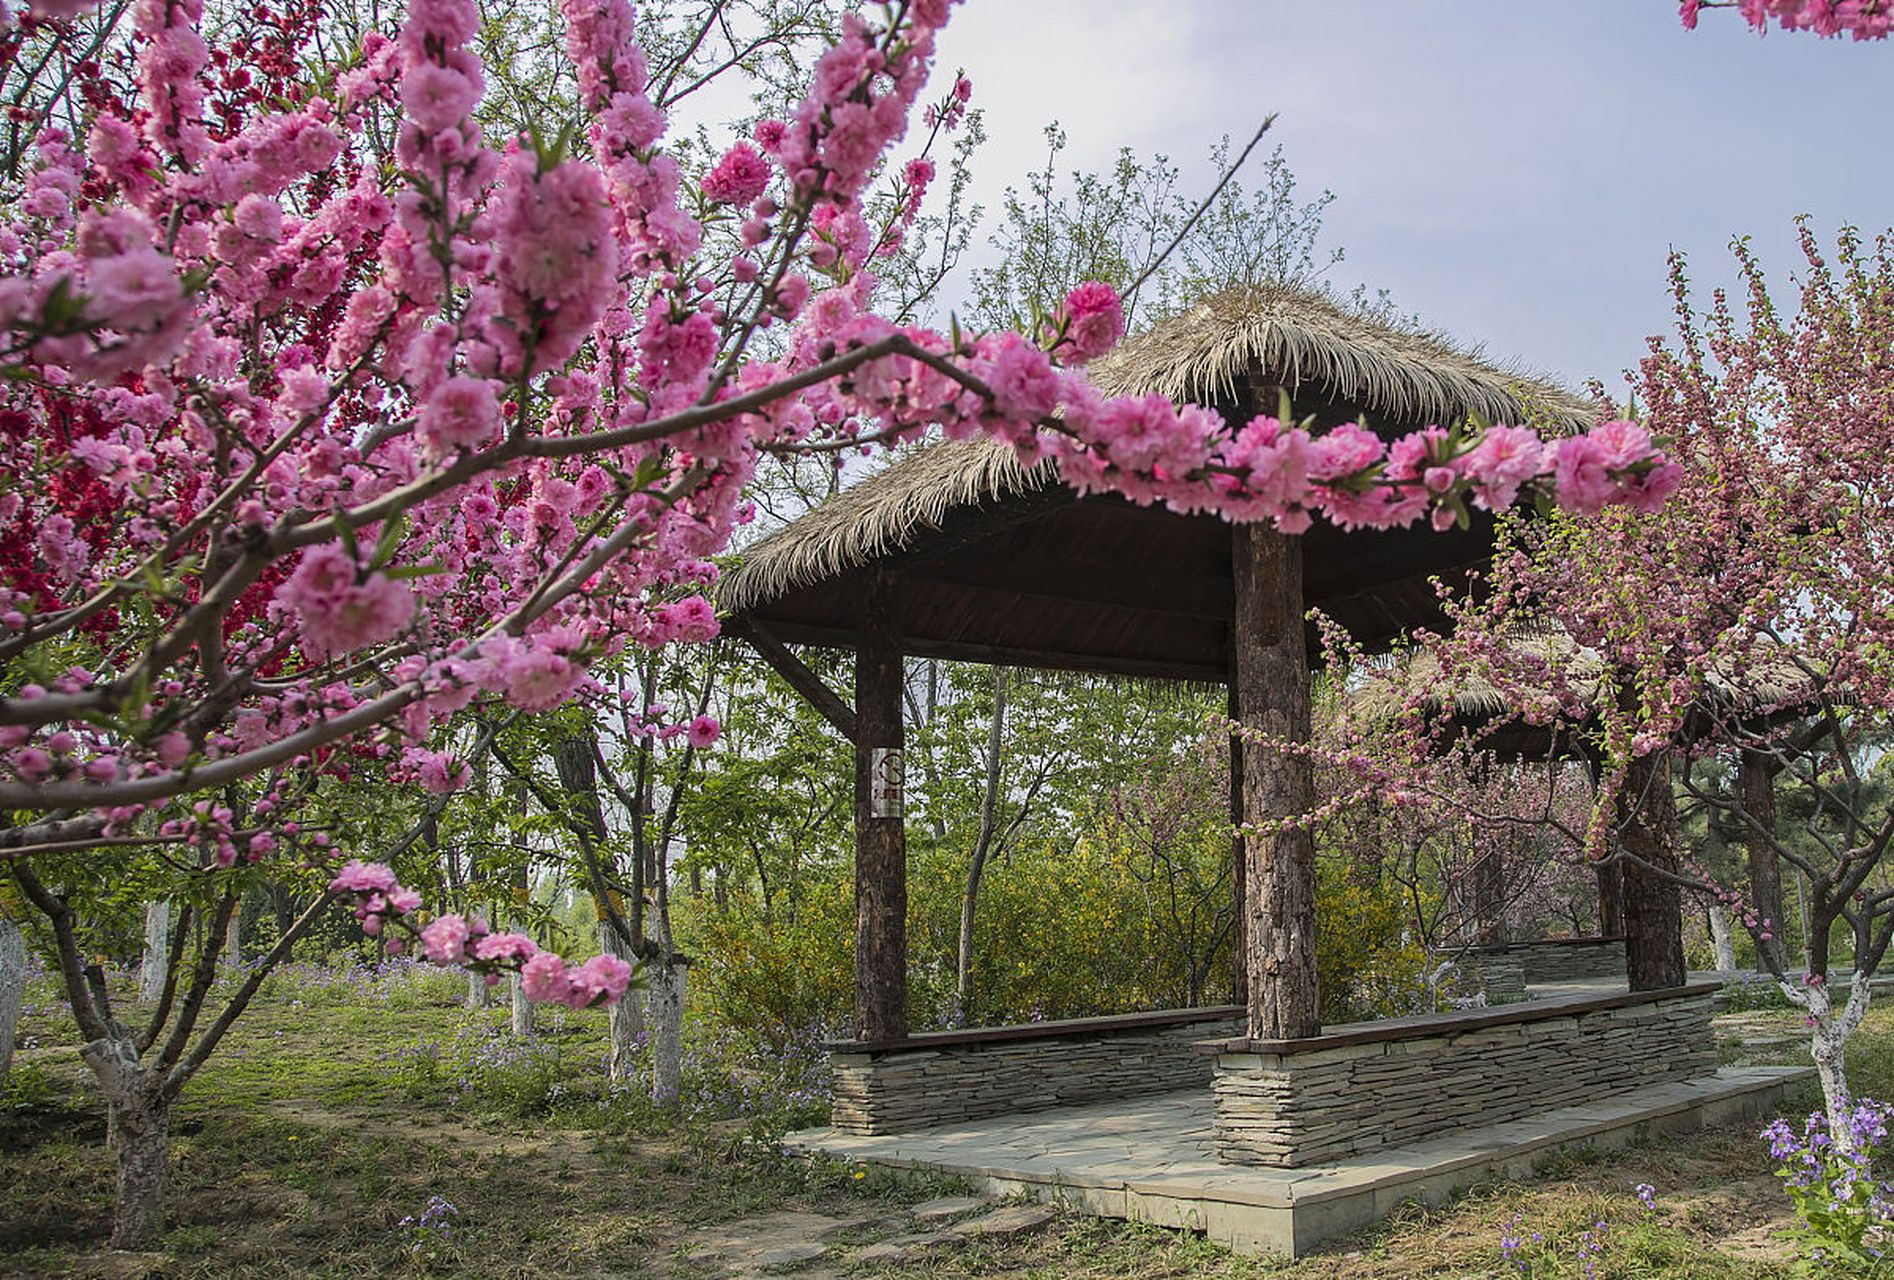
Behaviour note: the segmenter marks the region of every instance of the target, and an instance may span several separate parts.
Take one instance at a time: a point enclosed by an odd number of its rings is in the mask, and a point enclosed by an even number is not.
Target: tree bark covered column
[[[874,764],[877,749],[899,751],[904,747],[902,708],[903,665],[890,590],[885,576],[877,573],[864,594],[862,624],[855,665],[855,883],[856,887],[855,1028],[858,1039],[876,1041],[907,1036],[906,902],[907,897],[904,819],[900,813],[877,817],[874,810]]]
[[[1774,787],[1775,763],[1767,754],[1752,750],[1742,751],[1739,769],[1742,809],[1750,823],[1745,833],[1748,868],[1754,912],[1770,936],[1758,942],[1757,970],[1770,973],[1772,958],[1776,971],[1786,973],[1788,961],[1784,937],[1785,920],[1779,855],[1773,842],[1776,826]]]
[[[1250,824],[1298,819],[1296,824],[1266,836],[1244,835],[1245,897],[1242,935],[1246,938],[1248,1024],[1251,1039],[1281,1039],[1311,1036],[1320,1032],[1316,961],[1315,874],[1313,840],[1299,819],[1314,808],[1313,774],[1306,756],[1250,746],[1241,751],[1242,814]],[[1300,540],[1261,523],[1233,527],[1235,700],[1239,722],[1276,740],[1307,743],[1310,735],[1310,683],[1304,634]]]
[[[1244,823],[1243,792],[1243,745],[1240,736],[1232,732],[1228,739],[1229,759],[1228,781],[1230,818],[1233,831],[1231,846],[1233,910],[1232,945],[1233,964],[1232,1003],[1248,1005],[1248,967],[1247,886],[1245,843],[1240,831]],[[1240,719],[1237,685],[1235,630],[1233,626],[1229,640],[1230,660],[1227,713],[1232,722]]]
[[[1686,973],[1681,934],[1681,894],[1678,884],[1660,873],[1678,873],[1675,806],[1668,754],[1657,752],[1633,760],[1618,796],[1622,846],[1630,858],[1623,865],[1623,908],[1629,988],[1634,991],[1657,990],[1685,985]]]

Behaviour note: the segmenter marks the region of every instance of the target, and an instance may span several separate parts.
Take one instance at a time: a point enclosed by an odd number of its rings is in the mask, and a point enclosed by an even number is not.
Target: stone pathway
[[[1040,1204],[999,1205],[989,1198],[943,1197],[888,1215],[861,1214],[839,1217],[807,1212],[785,1212],[749,1217],[700,1234],[684,1259],[690,1275],[741,1280],[777,1275],[795,1276],[796,1280],[839,1280],[844,1269],[861,1264],[891,1265],[910,1262],[930,1252],[958,1247],[971,1240],[1004,1240],[1039,1229],[1057,1218],[1056,1210]],[[852,1242],[885,1233],[884,1238],[863,1245]]]

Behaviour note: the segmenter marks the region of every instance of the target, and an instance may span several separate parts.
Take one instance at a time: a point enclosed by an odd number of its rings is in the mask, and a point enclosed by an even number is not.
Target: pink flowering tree
[[[1526,487],[1595,504],[1658,502],[1676,475],[1637,428],[1620,423],[1552,448],[1521,428],[1438,427],[1390,444],[1357,427],[1322,436],[1266,415],[1237,425],[1204,408],[1098,394],[1082,369],[1120,337],[1123,313],[1109,288],[1077,288],[1040,333],[941,333],[874,314],[875,264],[915,217],[933,170],[927,149],[965,114],[967,83],[921,97],[950,0],[904,0],[844,21],[798,103],[690,177],[670,149],[626,0],[572,0],[559,6],[581,121],[553,137],[487,138],[476,118],[485,86],[472,0],[413,0],[397,26],[334,58],[271,59],[276,92],[228,114],[226,88],[267,56],[208,46],[201,0],[137,0],[126,13],[135,94],[38,133],[0,226],[0,664],[0,858],[49,926],[85,1052],[110,1106],[121,1184],[114,1243],[140,1246],[160,1229],[169,1107],[254,989],[193,1035],[204,964],[148,1026],[122,1020],[84,970],[81,921],[60,887],[81,867],[140,849],[219,905],[233,872],[312,876],[370,932],[445,964],[520,971],[535,995],[578,1005],[615,999],[630,975],[610,954],[577,966],[456,912],[429,915],[384,862],[356,858],[298,818],[329,786],[367,776],[394,787],[455,788],[470,771],[451,732],[457,712],[500,704],[528,715],[607,695],[591,668],[627,649],[709,639],[717,625],[702,597],[760,459],[984,432],[1056,464],[1073,487],[1299,530],[1320,514],[1352,524],[1452,523],[1469,504],[1505,507]],[[13,21],[55,46],[86,31],[87,0],[46,0]],[[897,197],[871,206],[864,197],[884,173]]]
[[[1674,342],[1655,341],[1635,380],[1636,397],[1685,479],[1676,497],[1656,514],[1560,516],[1516,530],[1495,564],[1489,596],[1460,610],[1455,634],[1437,650],[1453,679],[1488,681],[1521,719],[1561,731],[1599,764],[1603,781],[1584,841],[1602,863],[1623,868],[1627,930],[1659,933],[1650,946],[1675,949],[1678,893],[1695,892],[1723,905],[1754,937],[1759,959],[1810,1021],[1813,1053],[1833,1115],[1850,1107],[1842,1047],[1867,1010],[1871,979],[1894,937],[1894,893],[1885,886],[1894,815],[1877,768],[1894,724],[1894,584],[1886,538],[1894,523],[1894,364],[1894,244],[1844,231],[1831,259],[1804,227],[1800,307],[1787,314],[1773,302],[1760,264],[1737,242],[1742,291],[1696,310],[1679,261],[1673,265],[1678,331]],[[1712,874],[1678,841],[1674,807],[1679,789],[1748,844],[1747,874]],[[1808,971],[1789,973],[1782,939],[1781,869],[1801,880],[1807,896]],[[1798,790],[1799,832],[1778,828],[1776,788]],[[1522,643],[1522,615],[1553,631],[1559,643]],[[1682,980],[1680,952],[1663,977]]]

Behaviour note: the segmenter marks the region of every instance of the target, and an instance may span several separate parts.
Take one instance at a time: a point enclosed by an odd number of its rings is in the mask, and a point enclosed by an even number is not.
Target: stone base
[[[967,1179],[988,1195],[1020,1194],[1086,1213],[1197,1231],[1240,1253],[1300,1256],[1321,1242],[1375,1224],[1408,1200],[1439,1204],[1459,1189],[1498,1178],[1527,1178],[1548,1155],[1565,1147],[1611,1148],[1774,1113],[1786,1086],[1813,1075],[1802,1068],[1725,1068],[1703,1079],[1649,1086],[1610,1099],[1477,1128],[1328,1165],[1291,1169],[1233,1166],[1219,1162],[1212,1148],[1212,1098],[1203,1090],[1018,1116],[1005,1116],[913,1134],[865,1137],[824,1129],[790,1135],[789,1150]]]
[[[831,1124],[838,1130],[865,1135],[901,1133],[993,1116],[1163,1093],[1192,1086],[1209,1087],[1213,1063],[1195,1047],[1204,1036],[1232,1036],[1242,1027],[1242,1010],[1227,1006],[919,1034],[886,1043],[833,1042],[828,1045],[832,1084]]]
[[[1330,1164],[1473,1126],[1493,1124],[1671,1081],[1687,1081],[1709,1074],[1717,1064],[1710,1005],[1714,987],[1705,985],[1660,991],[1587,996],[1356,1024],[1300,1040],[1266,1041],[1242,1039],[1206,1045],[1216,1056],[1216,1137],[1219,1156],[1233,1163],[1286,1167]]]

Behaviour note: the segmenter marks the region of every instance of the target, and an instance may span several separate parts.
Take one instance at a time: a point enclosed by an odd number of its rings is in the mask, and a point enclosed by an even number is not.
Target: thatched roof
[[[984,439],[940,442],[916,450],[876,474],[845,489],[743,551],[739,567],[718,583],[717,603],[724,612],[739,613],[794,588],[844,573],[908,546],[920,532],[939,528],[952,510],[997,502],[1056,483],[1056,476],[1048,465],[1026,469],[1009,446]]]
[[[1550,702],[1550,693],[1532,687],[1532,678],[1514,682],[1519,698],[1476,671],[1446,677],[1436,654],[1420,649],[1390,662],[1348,697],[1349,714],[1369,721],[1391,719],[1413,704],[1427,717],[1448,720],[1461,729],[1477,732],[1485,744],[1503,754],[1542,758],[1549,751],[1563,749],[1554,727],[1527,723],[1521,704]],[[1724,658],[1705,674],[1700,706],[1683,732],[1687,738],[1713,732],[1719,719],[1768,722],[1794,717],[1813,692],[1813,680],[1792,655],[1777,652],[1754,657],[1739,670],[1735,662]],[[1512,644],[1512,658],[1524,676],[1541,663],[1548,673],[1556,672],[1582,705],[1590,705],[1597,696],[1605,667],[1596,650],[1580,645],[1562,631],[1526,625]]]
[[[1323,293],[1284,286],[1250,286],[1223,291],[1129,339],[1090,368],[1094,383],[1111,394],[1159,392],[1178,402],[1229,403],[1240,394],[1245,379],[1257,369],[1295,395],[1304,387],[1319,388],[1324,398],[1356,405],[1381,418],[1402,423],[1440,423],[1477,415],[1490,422],[1521,423],[1532,417],[1553,426],[1583,429],[1596,420],[1592,405],[1529,371],[1488,361],[1477,348],[1465,349],[1440,333],[1404,327],[1360,312]]]
[[[913,654],[1188,680],[1221,680],[1226,672],[1231,572],[1228,526],[1212,516],[1187,517],[1102,495],[1078,499],[1046,464],[1027,469],[1006,446],[982,440],[923,446],[749,547],[716,592],[720,611],[799,643],[852,645],[861,575],[878,566],[897,570],[904,643]],[[1359,417],[1388,432],[1478,415],[1493,421],[1532,421],[1558,430],[1592,418],[1582,401],[1547,384],[1489,364],[1441,339],[1349,313],[1325,297],[1281,288],[1223,293],[1157,326],[1091,366],[1093,379],[1112,393],[1155,392],[1221,406],[1233,416],[1274,409],[1278,386],[1322,426]],[[1411,627],[1441,621],[1430,575],[1462,576],[1490,554],[1491,523],[1480,516],[1470,532],[1340,531],[1320,523],[1304,537],[1305,599],[1329,611],[1366,643],[1381,643]]]

